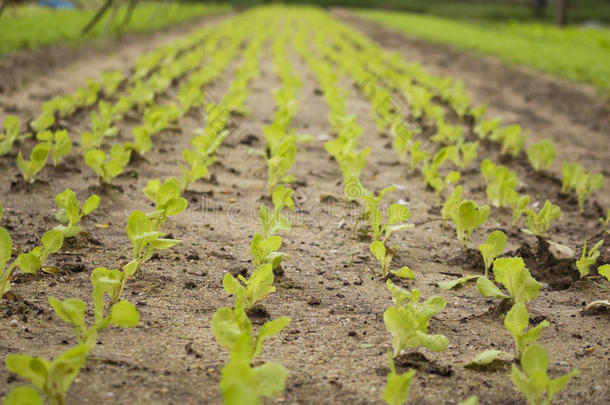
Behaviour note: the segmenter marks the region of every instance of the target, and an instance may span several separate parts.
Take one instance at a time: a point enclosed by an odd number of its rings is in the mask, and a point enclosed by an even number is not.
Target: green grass
[[[540,71],[563,77],[578,82],[591,84],[597,88],[606,96],[610,96],[610,30],[574,27],[563,29],[550,25],[531,23],[465,22],[430,16],[394,12],[359,10],[358,15],[422,38],[435,42],[449,44],[461,49],[473,50],[481,53],[495,56],[504,61],[531,67]]]
[[[35,49],[60,42],[64,43],[75,44],[95,38],[121,35],[118,29],[121,24],[127,7],[120,8],[112,25],[107,27],[110,12],[96,25],[92,31],[85,36],[80,35],[82,30],[97,10],[55,10],[33,6],[20,6],[16,8],[9,7],[0,19],[0,54],[4,54],[21,49]],[[133,14],[129,25],[122,32],[138,32],[154,30],[161,28],[196,17],[219,12],[228,11],[229,7],[225,5],[210,5],[198,3],[168,3],[157,9],[157,4],[149,3],[139,3]]]

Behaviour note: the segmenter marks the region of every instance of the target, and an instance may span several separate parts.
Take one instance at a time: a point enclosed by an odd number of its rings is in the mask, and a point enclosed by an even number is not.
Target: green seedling
[[[495,118],[495,119],[483,121],[479,123],[474,127],[474,131],[480,139],[484,139],[493,134],[497,131],[501,122],[501,118]]]
[[[275,270],[280,268],[282,259],[284,257],[288,257],[288,255],[279,251],[282,244],[282,238],[279,236],[272,236],[265,238],[262,234],[256,233],[251,243],[250,252],[253,258],[253,262],[256,267],[258,267],[268,263],[271,264],[273,269]]]
[[[52,405],[64,405],[66,394],[71,384],[76,377],[87,360],[89,349],[86,345],[82,344],[69,349],[52,361],[39,357],[34,357],[22,354],[11,354],[6,357],[5,363],[8,370],[30,381],[35,388],[44,393],[48,401]],[[41,398],[36,390],[30,387],[26,390],[22,387],[12,390],[8,397],[17,397],[19,402],[14,402],[17,404],[28,404],[43,403]],[[17,396],[16,389],[20,389],[20,393],[28,396],[21,399],[21,395]],[[21,402],[27,398],[33,398],[35,402]]]
[[[187,165],[179,164],[182,172],[181,187],[181,191],[187,190],[191,183],[207,176],[208,172],[208,166],[212,164],[215,160],[214,157],[195,150],[184,150],[182,156]]]
[[[90,120],[92,128],[92,133],[103,140],[104,137],[113,137],[117,135],[119,131],[118,128],[113,126],[113,122],[117,116],[112,105],[103,101],[99,101],[99,112],[92,111],[90,115]]]
[[[414,136],[421,130],[417,129],[415,130],[407,128],[404,124],[400,123],[395,128],[395,136],[392,144],[394,149],[398,155],[399,162],[404,162],[410,150]]]
[[[477,158],[478,154],[478,150],[479,142],[470,142],[468,143],[461,143],[456,146],[454,145],[447,147],[450,149],[449,158],[451,161],[463,171],[465,171],[472,162]]]
[[[586,170],[578,163],[571,163],[564,161],[562,165],[562,187],[561,192],[565,194],[569,193],[576,188],[578,182],[582,174]]]
[[[17,165],[21,171],[26,182],[30,183],[34,183],[36,174],[40,172],[45,166],[50,150],[49,144],[45,143],[38,143],[33,149],[30,155],[30,161],[25,161],[22,155],[21,151],[19,151],[17,159]]]
[[[514,356],[510,353],[501,350],[493,349],[488,349],[478,354],[469,362],[464,367],[470,368],[477,369],[488,366],[495,361],[510,362],[514,361]]]
[[[421,145],[421,141],[417,141],[412,143],[410,147],[409,153],[410,157],[410,173],[414,173],[415,169],[423,162],[430,158],[430,154],[420,149]]]
[[[606,265],[599,266],[597,270],[600,275],[604,277],[609,281],[610,281],[610,264],[604,264]]]
[[[394,185],[382,190],[377,197],[367,192],[363,197],[365,204],[365,212],[358,220],[366,219],[371,227],[374,241],[381,240],[382,243],[385,243],[393,232],[395,232],[411,228],[415,225],[403,223],[411,217],[410,210],[404,205],[397,203],[390,205],[387,211],[387,222],[383,224],[383,213],[380,208],[380,204],[387,193],[396,189]],[[383,234],[383,240],[381,237]]]
[[[402,351],[408,348],[415,348],[423,346],[433,351],[445,351],[448,345],[448,340],[446,336],[438,334],[434,335],[428,334],[429,322],[433,315],[443,310],[446,305],[446,300],[441,297],[433,297],[422,303],[418,302],[421,296],[420,292],[416,288],[409,292],[393,284],[390,279],[386,284],[391,293],[395,306],[388,308],[384,313],[384,321],[386,328],[392,335],[393,356],[395,357]]]
[[[267,363],[255,367],[251,365],[252,359],[258,355],[262,349],[262,343],[268,337],[278,333],[290,322],[290,318],[284,317],[265,323],[261,328],[257,336],[256,343],[253,343],[250,329],[246,332],[240,330],[231,316],[232,309],[224,307],[219,309],[215,314],[212,322],[214,332],[218,341],[226,347],[226,342],[231,342],[230,347],[231,353],[229,361],[222,371],[220,386],[223,393],[223,400],[225,404],[248,404],[255,405],[260,404],[262,397],[272,398],[282,392],[285,386],[285,381],[289,373],[280,363]]]
[[[54,217],[62,224],[55,227],[54,229],[61,231],[64,238],[69,238],[74,237],[80,233],[82,228],[78,225],[83,217],[89,215],[98,207],[100,199],[98,195],[91,195],[79,208],[79,203],[74,192],[68,189],[56,195],[55,200],[59,210]]]
[[[104,90],[105,95],[108,97],[112,97],[116,92],[118,88],[122,82],[124,78],[123,72],[118,71],[107,71],[109,72],[104,72],[101,76],[102,85]]]
[[[487,240],[484,244],[479,245],[479,250],[481,253],[484,260],[485,268],[485,277],[488,277],[488,270],[492,265],[497,256],[499,256],[505,250],[506,244],[507,239],[505,234],[502,231],[498,230],[490,233]]]
[[[486,158],[481,165],[481,171],[485,180],[487,185],[486,192],[487,197],[494,207],[511,207],[512,204],[518,200],[518,195],[515,189],[519,182],[519,180],[516,174],[504,166],[497,166]]]
[[[459,126],[455,126],[444,122],[438,122],[437,133],[430,138],[432,142],[450,145],[456,144],[463,140],[464,136],[463,132],[463,128]]]
[[[373,255],[379,262],[381,267],[382,273],[382,277],[385,278],[388,276],[388,272],[391,261],[398,247],[396,246],[390,249],[386,249],[385,245],[381,242],[376,240],[370,244],[370,250]],[[390,271],[395,275],[402,278],[415,279],[415,275],[409,267],[403,266],[402,268],[396,271]]]
[[[527,195],[519,197],[517,201],[512,203],[512,226],[516,226],[523,215],[527,213],[530,201],[530,197]]]
[[[516,157],[520,154],[525,144],[528,133],[528,131],[523,131],[519,125],[515,124],[506,127],[494,132],[490,138],[492,141],[501,142],[502,144],[501,153],[510,155]]]
[[[569,373],[555,379],[549,378],[547,373],[549,361],[547,352],[543,347],[538,344],[534,343],[525,348],[520,361],[523,371],[521,371],[517,365],[513,364],[511,371],[511,379],[516,389],[522,393],[526,398],[529,405],[547,405],[552,403],[554,398],[569,382],[574,377],[579,375],[579,371],[575,369]]]
[[[552,165],[556,158],[556,150],[554,144],[548,140],[544,140],[538,143],[530,145],[527,150],[527,155],[530,163],[534,169],[534,170],[539,171],[546,170]]]
[[[458,239],[467,250],[468,246],[468,241],[471,235],[474,231],[485,223],[489,215],[489,206],[485,205],[477,206],[475,202],[470,200],[464,200],[457,205],[449,214],[456,227],[456,233]]]
[[[256,304],[264,299],[271,293],[275,292],[276,288],[273,286],[274,278],[272,265],[268,263],[258,267],[252,274],[247,281],[242,275],[238,275],[238,279],[235,279],[230,273],[226,273],[223,279],[223,286],[226,292],[236,296],[236,300],[243,303],[247,311],[253,308]],[[240,281],[244,284],[243,286]]]
[[[294,181],[294,176],[288,175],[288,172],[293,165],[296,157],[296,153],[295,138],[286,138],[282,143],[274,154],[267,160],[268,170],[268,190],[270,194],[279,183],[289,183]]]
[[[168,249],[181,242],[180,240],[162,238],[165,234],[159,231],[155,222],[144,213],[137,210],[132,212],[128,219],[126,229],[126,233],[132,244],[132,260],[125,266],[124,271],[127,274],[122,283],[124,285],[129,276],[136,273],[143,263],[149,260],[158,251]]]
[[[516,303],[506,315],[504,322],[505,328],[509,331],[513,338],[514,342],[515,358],[520,358],[525,348],[536,341],[540,336],[542,329],[550,325],[549,321],[544,320],[534,327],[526,331],[529,325],[529,314],[524,303]]]
[[[55,122],[54,114],[48,111],[44,111],[39,117],[30,122],[30,126],[33,130],[35,134],[46,130],[52,126]]]
[[[604,239],[597,242],[591,249],[587,250],[587,242],[586,238],[584,243],[581,257],[576,261],[576,265],[579,272],[581,278],[586,277],[590,272],[590,266],[594,265],[600,255],[600,251],[599,250],[604,243]]]
[[[291,228],[291,224],[290,220],[281,214],[282,209],[287,208],[290,210],[294,209],[294,202],[292,198],[294,191],[279,184],[273,192],[272,197],[274,208],[273,214],[271,214],[265,205],[261,205],[259,209],[259,214],[262,226],[262,234],[266,239],[272,234],[276,234],[280,232],[289,232]]]
[[[469,276],[464,276],[453,280],[447,281],[438,282],[437,285],[440,288],[448,290],[457,289],[463,287],[467,282],[478,279],[481,276],[475,276],[467,275]]]
[[[132,149],[138,153],[138,155],[143,156],[147,152],[151,150],[153,146],[153,143],[151,137],[151,133],[149,129],[145,126],[138,126],[133,128],[132,133],[133,139],[133,143],[129,144]]]
[[[162,224],[166,222],[168,217],[176,215],[185,210],[188,204],[187,200],[180,196],[181,185],[179,180],[174,177],[168,177],[163,183],[158,179],[150,180],[147,184],[143,191],[146,196],[155,203],[155,211],[146,215],[153,220],[154,228],[159,231]]]
[[[387,381],[382,398],[388,405],[404,405],[408,397],[410,384],[412,378],[416,372],[415,370],[410,370],[399,375],[396,371],[392,353],[388,353],[390,367],[390,371],[387,376]]]
[[[14,143],[17,139],[19,135],[20,129],[20,122],[18,116],[10,115],[5,118],[3,125],[4,127],[4,133],[0,133],[0,156],[5,155],[12,151]]]
[[[40,132],[35,136],[39,141],[48,143],[54,166],[58,166],[61,161],[65,156],[69,155],[72,149],[72,143],[65,129],[54,133],[47,131]]]
[[[128,164],[131,157],[131,149],[128,145],[120,144],[116,144],[112,146],[109,157],[104,151],[95,149],[89,150],[85,153],[85,161],[87,165],[91,167],[98,176],[98,178],[100,185],[109,184],[112,179],[122,173],[124,168]]]
[[[451,213],[455,210],[462,200],[462,186],[457,186],[452,193],[447,199],[443,205],[441,210],[441,214],[443,219],[443,228],[445,228],[447,220],[451,217]]]
[[[581,214],[584,210],[584,204],[590,195],[592,193],[596,190],[601,189],[603,185],[604,179],[603,175],[599,173],[593,174],[588,172],[582,171],[577,181],[576,186],[576,190],[579,208]]]
[[[525,223],[531,233],[541,238],[544,238],[548,230],[553,222],[561,217],[561,210],[559,206],[554,205],[547,199],[544,205],[538,213],[530,209],[525,209],[526,216]]]
[[[494,261],[493,269],[495,280],[503,285],[510,295],[504,294],[493,282],[484,277],[480,277],[477,281],[477,287],[480,293],[485,297],[491,297],[510,300],[514,303],[525,303],[534,299],[542,285],[535,280],[531,275],[522,258],[518,257],[514,258],[499,258]]]
[[[441,193],[445,189],[447,185],[458,182],[460,178],[460,172],[456,171],[451,171],[448,175],[443,178],[438,172],[438,168],[433,164],[424,163],[422,168],[422,172],[424,176],[424,180],[427,185],[434,190],[438,200],[440,199]]]

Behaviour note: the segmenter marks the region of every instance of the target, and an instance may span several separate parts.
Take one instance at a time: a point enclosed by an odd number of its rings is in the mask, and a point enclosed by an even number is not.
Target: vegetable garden
[[[40,102],[33,117],[2,105],[0,229],[0,354],[6,366],[0,371],[0,394],[5,404],[158,403],[474,403],[608,403],[610,252],[610,202],[604,180],[607,143],[591,150],[596,163],[529,129],[513,115],[505,118],[496,104],[486,105],[459,78],[431,73],[426,66],[365,36],[354,22],[312,7],[259,7],[204,23],[188,34],[96,75]]]

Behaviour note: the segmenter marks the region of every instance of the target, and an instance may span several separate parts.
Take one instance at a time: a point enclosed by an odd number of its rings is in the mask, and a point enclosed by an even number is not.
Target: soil
[[[253,81],[248,102],[252,115],[234,119],[232,134],[218,150],[218,162],[210,168],[210,181],[198,182],[188,194],[189,209],[166,223],[164,230],[183,242],[146,263],[124,292],[140,311],[141,326],[134,329],[108,328],[99,334],[100,342],[69,391],[68,403],[172,404],[221,403],[218,381],[229,354],[217,344],[211,330],[211,317],[218,307],[232,305],[232,298],[222,290],[223,274],[250,274],[253,269],[247,248],[258,227],[258,205],[267,202],[266,163],[250,149],[264,149],[263,126],[272,119],[274,102],[270,90],[280,86],[268,46],[261,60],[261,76]],[[367,237],[361,238],[353,231],[360,206],[342,203],[343,189],[339,167],[324,150],[324,138],[331,135],[325,103],[313,74],[299,57],[294,56],[295,70],[304,81],[293,126],[297,134],[312,134],[313,143],[300,145],[294,169],[296,209],[289,214],[294,228],[284,236],[283,250],[291,256],[283,265],[284,275],[276,277],[277,292],[265,299],[252,316],[258,324],[263,317],[289,316],[293,321],[283,332],[267,341],[260,361],[279,361],[291,371],[284,393],[266,403],[381,404],[391,338],[383,323],[383,311],[392,304],[374,258],[369,254]],[[131,249],[124,231],[127,216],[133,209],[149,210],[151,205],[141,191],[149,179],[181,175],[177,163],[194,129],[204,125],[204,116],[189,114],[179,121],[181,132],[163,132],[155,137],[155,148],[143,158],[131,164],[127,173],[113,180],[117,187],[99,189],[96,177],[77,154],[58,168],[46,167],[36,184],[9,188],[18,180],[14,154],[0,158],[0,194],[5,213],[1,224],[9,230],[18,252],[34,246],[43,232],[55,226],[53,196],[70,186],[81,201],[94,191],[102,194],[100,208],[83,222],[84,232],[48,260],[60,270],[57,274],[19,275],[0,309],[0,357],[20,352],[54,358],[73,343],[73,331],[52,312],[47,298],[79,298],[91,303],[90,273],[97,265],[116,269],[128,261]],[[391,183],[400,186],[390,197],[408,202],[415,228],[393,235],[390,244],[399,246],[391,267],[410,266],[418,280],[404,283],[405,288],[418,288],[425,298],[438,294],[448,300],[447,308],[432,319],[430,333],[444,333],[451,341],[447,351],[438,353],[420,349],[401,356],[398,369],[416,368],[409,401],[418,404],[454,404],[475,393],[483,404],[525,404],[521,395],[511,387],[509,366],[481,372],[463,366],[484,349],[512,350],[512,339],[504,327],[497,300],[482,298],[473,282],[456,291],[439,290],[435,283],[462,275],[482,273],[481,261],[474,253],[463,251],[451,226],[444,230],[435,198],[386,145],[390,137],[376,131],[370,106],[347,79],[340,84],[351,89],[347,107],[365,129],[359,145],[373,149],[362,179],[368,189],[378,191]],[[477,102],[488,101],[489,111],[533,130],[530,141],[550,137],[558,144],[559,159],[569,158],[608,175],[607,111],[584,122],[572,112],[582,109],[582,97],[565,98],[566,112],[557,107],[557,95],[580,91],[567,83],[557,83],[558,93],[536,92],[536,86],[543,86],[538,75],[529,76],[529,89],[539,95],[534,104],[525,100],[530,93],[503,72],[525,78],[527,73],[497,64],[497,70],[478,66],[480,58],[397,34],[382,27],[344,15],[345,20],[386,47],[402,53],[410,60],[420,61],[434,74],[449,74],[464,81]],[[549,352],[552,377],[577,368],[582,372],[557,396],[557,404],[606,404],[610,399],[608,388],[610,349],[609,314],[581,315],[584,304],[608,298],[608,283],[595,277],[579,280],[573,264],[529,261],[530,270],[544,285],[537,298],[527,305],[533,322],[550,321],[539,341]],[[516,172],[523,183],[519,189],[541,205],[546,198],[560,205],[565,215],[550,231],[551,240],[574,248],[578,256],[584,239],[596,241],[605,235],[597,219],[610,202],[607,186],[587,203],[584,216],[579,214],[575,200],[560,197],[556,166],[547,177],[532,173],[523,157],[501,162]],[[138,54],[145,51],[143,44],[128,43],[106,53],[100,51],[95,60],[81,58],[69,67],[59,67],[44,78],[32,77],[29,87],[0,96],[0,120],[9,113],[33,116],[47,96],[72,91],[87,78],[111,67],[127,71]],[[473,234],[469,245],[476,248],[490,231],[502,228],[510,238],[506,251],[537,252],[537,240],[510,226],[510,212],[492,208],[491,220]],[[476,169],[464,174],[465,193],[480,202],[485,201],[484,184]],[[214,98],[220,98],[232,80],[235,62],[221,78],[204,89]],[[89,113],[83,111],[66,121],[74,135],[85,129]],[[21,381],[0,367],[0,396]],[[475,168],[484,156],[500,162],[497,145],[483,144]],[[134,122],[122,122],[120,140],[127,140]],[[607,242],[597,263],[610,262]],[[151,35],[151,46],[174,38]],[[160,102],[170,100],[178,87],[174,87]]]

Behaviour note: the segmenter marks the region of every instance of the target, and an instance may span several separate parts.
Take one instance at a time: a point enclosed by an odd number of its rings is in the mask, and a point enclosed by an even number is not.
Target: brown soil
[[[183,243],[145,264],[136,278],[129,283],[125,294],[140,310],[141,326],[130,330],[110,328],[100,333],[100,343],[70,390],[68,403],[173,404],[220,403],[219,378],[229,354],[217,344],[209,325],[215,309],[233,303],[220,284],[226,271],[236,274],[253,271],[247,248],[258,227],[257,208],[266,192],[266,164],[248,150],[263,147],[262,126],[272,118],[274,101],[269,90],[279,87],[268,48],[262,58],[262,76],[254,81],[248,103],[253,115],[235,119],[233,132],[218,151],[218,162],[210,170],[215,181],[199,182],[188,195],[190,206],[186,212],[170,219],[164,229]],[[268,297],[257,310],[255,318],[289,316],[293,321],[282,333],[266,342],[261,361],[279,361],[291,371],[284,394],[268,403],[368,404],[381,402],[391,338],[384,328],[382,314],[392,304],[366,242],[356,237],[353,229],[358,206],[342,204],[343,187],[338,166],[325,151],[321,135],[330,135],[326,107],[314,77],[301,59],[295,57],[295,68],[304,80],[299,111],[292,124],[298,134],[313,134],[313,143],[300,145],[294,169],[296,209],[290,214],[294,229],[284,237],[283,251],[290,255],[284,266],[285,275],[276,278],[277,292]],[[395,153],[385,146],[389,137],[376,131],[369,104],[353,93],[347,105],[365,129],[360,144],[373,149],[362,179],[368,188],[376,191],[392,183],[402,186],[389,197],[408,201],[416,228],[393,236],[391,243],[400,246],[391,268],[409,265],[419,278],[404,285],[421,290],[423,297],[441,295],[449,301],[447,307],[431,321],[431,333],[444,333],[451,343],[447,352],[414,351],[400,358],[399,369],[418,368],[411,387],[410,404],[453,404],[475,393],[483,404],[524,404],[521,395],[512,388],[508,367],[484,373],[462,367],[478,353],[491,348],[512,351],[512,343],[495,300],[481,298],[472,282],[457,291],[440,290],[435,284],[459,274],[481,274],[480,263],[471,252],[460,262],[462,251],[452,229],[442,229],[439,211],[430,209],[436,199],[417,178],[407,176],[407,167],[397,163]],[[193,129],[203,126],[203,118],[194,114],[180,120],[181,133],[167,131],[156,136],[155,149],[114,181],[120,187],[103,190],[100,208],[83,222],[85,232],[49,260],[61,270],[57,275],[20,276],[13,284],[14,297],[0,306],[0,357],[17,352],[54,357],[74,343],[71,329],[51,312],[47,297],[91,299],[90,272],[98,265],[116,269],[127,261],[131,251],[124,229],[127,216],[134,209],[149,210],[150,204],[141,191],[149,179],[181,174],[177,163]],[[545,284],[537,299],[528,305],[533,321],[550,320],[539,341],[549,350],[552,377],[578,367],[581,372],[557,398],[557,403],[607,404],[610,397],[607,384],[609,351],[608,313],[582,317],[580,310],[585,303],[608,298],[608,284],[595,279],[572,282],[554,289],[554,274],[537,267],[535,275]],[[351,18],[356,27],[413,60],[420,60],[435,73],[450,74],[465,81],[478,101],[489,100],[489,110],[534,130],[531,138],[552,137],[560,147],[559,154],[607,173],[608,144],[604,134],[552,108],[555,96],[548,96],[546,107],[533,110],[510,80],[494,72],[494,80],[485,81],[485,70],[473,71],[464,62],[441,65],[426,56],[447,51]],[[1,224],[9,230],[18,251],[33,246],[43,232],[54,226],[54,195],[70,186],[82,200],[98,187],[95,176],[78,155],[57,169],[46,167],[41,182],[9,190],[18,173],[13,155],[0,158],[0,193],[5,214]],[[579,251],[585,237],[596,241],[602,234],[598,205],[609,206],[608,188],[596,194],[599,203],[588,202],[585,217],[578,214],[574,201],[559,198],[557,181],[530,172],[523,158],[502,162],[515,170],[524,184],[520,192],[529,193],[534,201],[549,199],[560,204],[565,216],[551,231],[552,238]],[[492,220],[472,236],[470,246],[477,247],[491,229],[504,229],[510,237],[507,251],[536,246],[536,239],[510,227],[510,213],[492,209]],[[104,68],[90,60],[81,60],[74,69],[59,68],[47,95],[69,91]],[[37,112],[41,102],[28,87],[10,94],[20,115]],[[464,176],[465,192],[481,203],[485,198],[481,177],[475,170]],[[132,57],[108,56],[112,67],[126,70],[143,47],[127,45]],[[205,91],[219,99],[230,83],[235,65]],[[0,368],[0,396],[18,381],[4,368]],[[84,129],[88,114],[80,113],[68,120],[73,135]],[[484,144],[479,154],[499,161],[497,146]],[[5,100],[0,103],[1,117],[16,111]],[[126,140],[134,123],[121,124],[121,139]],[[598,264],[610,261],[607,243]],[[580,100],[574,101],[573,109],[581,108]]]

